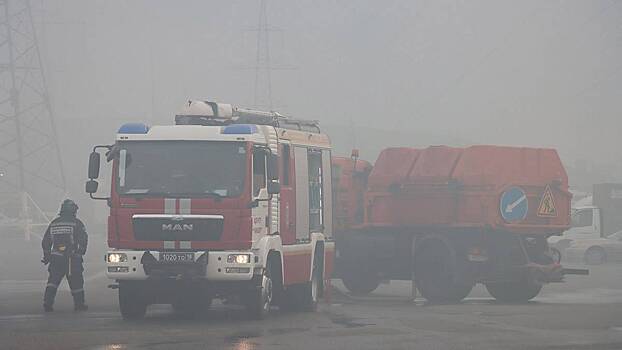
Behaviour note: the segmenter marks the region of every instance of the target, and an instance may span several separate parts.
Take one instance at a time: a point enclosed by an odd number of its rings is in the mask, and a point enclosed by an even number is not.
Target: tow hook
[[[565,275],[589,275],[589,270],[586,269],[564,268],[558,263],[544,265],[533,263],[529,263],[527,266],[531,274],[536,281],[547,283],[552,282],[562,282]]]

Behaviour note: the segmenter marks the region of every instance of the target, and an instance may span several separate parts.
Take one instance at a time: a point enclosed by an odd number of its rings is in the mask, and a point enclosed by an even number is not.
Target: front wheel
[[[585,264],[590,265],[600,265],[606,262],[606,258],[605,251],[600,247],[590,247],[585,253],[584,260]]]
[[[269,258],[267,265],[261,278],[260,284],[248,293],[246,303],[246,309],[250,316],[256,319],[262,319],[266,317],[270,311],[273,299],[273,282],[271,277],[272,275],[272,263]]]
[[[485,286],[489,293],[496,299],[503,302],[526,302],[536,297],[541,290],[543,286],[534,282],[523,280],[524,281],[510,282],[503,282],[487,283]]]
[[[120,283],[118,291],[120,311],[124,320],[138,320],[143,319],[146,313],[147,303],[141,297],[140,288],[136,286]]]
[[[551,260],[552,258],[554,262],[559,264],[561,262],[562,256],[561,251],[556,248],[550,248],[550,254]]]

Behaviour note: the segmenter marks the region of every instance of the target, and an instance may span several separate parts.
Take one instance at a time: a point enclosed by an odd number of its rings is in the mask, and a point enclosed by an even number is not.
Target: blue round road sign
[[[501,196],[500,203],[500,209],[502,218],[509,223],[514,223],[519,222],[525,219],[528,211],[528,203],[526,194],[522,188],[518,187],[511,187],[504,192]]]

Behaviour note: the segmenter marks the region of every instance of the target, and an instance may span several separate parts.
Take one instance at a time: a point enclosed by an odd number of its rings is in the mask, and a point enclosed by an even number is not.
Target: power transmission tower
[[[44,208],[57,202],[66,192],[65,179],[50,100],[47,87],[29,0],[0,0],[0,197],[4,199],[0,204],[0,212],[6,217],[18,216],[21,222],[41,221],[41,215],[45,216],[37,203]]]

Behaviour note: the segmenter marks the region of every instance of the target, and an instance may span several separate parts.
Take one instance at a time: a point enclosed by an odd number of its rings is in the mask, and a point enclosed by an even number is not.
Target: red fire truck
[[[255,111],[207,101],[189,101],[175,118],[175,125],[150,127],[135,122],[120,127],[114,144],[94,147],[89,160],[89,180],[85,188],[92,198],[106,200],[110,208],[108,223],[108,251],[105,256],[108,277],[117,282],[110,287],[118,289],[121,315],[127,319],[143,318],[149,304],[172,304],[175,310],[188,314],[196,314],[208,308],[214,297],[243,304],[254,317],[263,318],[273,306],[312,310],[323,292],[324,281],[331,275],[334,252],[332,235],[331,148],[329,138],[321,133],[317,122],[288,118],[274,112]],[[102,152],[112,165],[111,194],[105,198],[96,196]]]
[[[536,296],[546,282],[562,282],[565,274],[587,274],[587,270],[565,269],[556,261],[547,244],[547,237],[560,234],[570,227],[570,195],[566,173],[555,150],[548,149],[490,146],[475,146],[464,148],[437,146],[423,149],[407,148],[388,148],[381,152],[373,167],[369,163],[356,159],[336,158],[332,161],[337,206],[347,208],[336,211],[335,239],[337,243],[336,273],[352,293],[365,294],[372,291],[384,280],[412,280],[422,295],[430,301],[443,302],[459,301],[468,295],[475,283],[483,283],[492,296],[503,301],[526,301]]]

